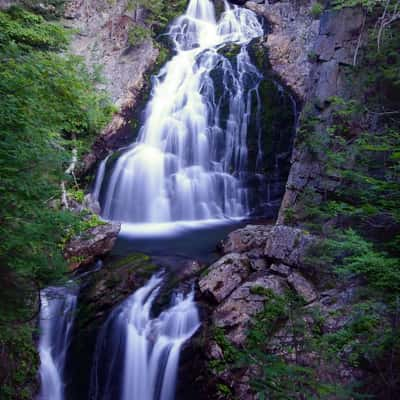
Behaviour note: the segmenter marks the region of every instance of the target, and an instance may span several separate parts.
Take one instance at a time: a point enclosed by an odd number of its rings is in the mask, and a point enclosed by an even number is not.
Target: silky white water
[[[209,0],[191,0],[185,14],[176,20],[170,28],[169,35],[175,46],[176,54],[155,79],[151,100],[145,111],[145,120],[136,143],[122,153],[114,165],[110,176],[105,184],[104,177],[105,162],[99,170],[93,197],[98,198],[101,190],[104,194],[101,203],[104,219],[133,223],[159,223],[179,221],[194,221],[244,217],[249,213],[249,190],[245,182],[247,163],[247,133],[252,104],[262,77],[250,60],[246,45],[253,39],[263,35],[262,26],[252,11],[225,3],[225,11],[217,22],[213,3]],[[237,48],[237,55],[230,60],[223,54],[223,47],[233,43]]]
[[[151,278],[146,285],[139,289],[111,314],[101,330],[97,342],[95,359],[92,374],[91,391],[90,398],[97,400],[174,400],[176,380],[181,346],[196,332],[200,324],[198,312],[193,297],[193,292],[186,295],[179,293],[173,297],[170,307],[164,311],[156,318],[151,318],[151,309],[161,287],[162,277],[158,275]]]
[[[39,372],[41,381],[41,389],[37,400],[64,400],[64,383],[63,379],[66,356],[69,345],[70,338],[74,317],[74,313],[77,302],[77,294],[75,288],[59,287],[50,287],[41,291],[40,333],[39,350],[40,359],[41,363]]]

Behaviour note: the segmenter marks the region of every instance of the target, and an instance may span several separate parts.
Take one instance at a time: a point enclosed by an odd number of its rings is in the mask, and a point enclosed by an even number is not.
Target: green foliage
[[[370,11],[374,8],[379,5],[381,5],[381,1],[379,0],[335,0],[332,2],[332,6],[335,10],[339,10],[343,8],[347,8],[360,6]]]
[[[289,292],[284,296],[278,296],[271,291],[255,286],[254,293],[265,297],[265,305],[263,310],[252,320],[245,345],[240,349],[233,346],[224,333],[223,329],[219,328],[215,329],[213,337],[223,351],[223,359],[214,360],[209,364],[213,370],[220,373],[228,369],[233,370],[239,368],[251,368],[252,373],[251,386],[257,394],[257,398],[262,399],[280,400],[287,399],[320,399],[327,398],[334,393],[337,395],[341,392],[346,392],[343,388],[334,387],[317,381],[315,372],[312,368],[306,367],[297,361],[297,355],[308,342],[306,339],[308,330],[308,325],[304,316],[308,313],[314,320],[314,333],[320,338],[319,323],[319,318],[315,310],[304,311],[302,301]],[[273,354],[268,347],[268,343],[277,331],[283,326],[289,330],[285,333],[295,339],[292,345],[287,344],[282,351],[294,361],[290,362],[284,357]],[[218,384],[219,395],[226,398],[231,398],[231,389],[224,384]],[[344,399],[348,397],[338,397]]]
[[[105,94],[94,91],[95,77],[89,74],[80,58],[58,53],[67,49],[69,33],[59,25],[46,21],[43,17],[13,6],[6,12],[0,12],[0,196],[2,200],[0,215],[0,284],[2,288],[0,295],[0,353],[9,359],[0,368],[1,398],[12,399],[33,398],[26,387],[36,374],[36,366],[32,359],[34,350],[32,330],[27,322],[35,318],[39,288],[64,278],[66,264],[60,249],[71,231],[78,232],[99,222],[52,207],[53,200],[61,198],[60,181],[69,179],[63,174],[70,162],[72,149],[79,145],[81,152],[90,144],[94,136],[107,122],[113,109]],[[82,200],[83,193],[80,189],[71,192],[76,200]],[[9,334],[9,324],[14,324],[15,337]]]
[[[23,50],[28,50],[34,47],[39,50],[58,50],[65,49],[68,43],[68,32],[61,28],[58,24],[46,22],[40,15],[33,14],[21,8],[16,7],[12,7],[6,12],[0,12],[0,42],[2,46],[14,43],[20,53]],[[4,50],[12,51],[12,48]]]
[[[1,400],[28,400],[32,399],[35,393],[37,376],[37,370],[39,363],[39,359],[32,337],[34,331],[30,325],[16,325],[14,326],[3,326],[0,330],[0,352],[2,365],[7,368],[7,376],[1,377],[0,396]]]
[[[27,8],[36,13],[43,15],[47,19],[53,19],[61,17],[63,13],[66,0],[22,0],[22,4]]]
[[[155,0],[151,1],[143,0],[128,0],[127,9],[130,11],[136,11],[141,8],[144,9],[147,14],[146,23],[154,34],[157,34],[167,27],[166,26],[171,22],[170,21],[178,15],[182,13],[187,3],[187,0],[172,0],[168,2],[165,2],[161,0]]]
[[[317,2],[314,2],[312,6],[310,12],[311,16],[315,19],[317,19],[321,16],[324,9],[323,5],[321,3]]]
[[[151,37],[151,32],[149,28],[139,25],[133,25],[135,26],[130,27],[128,33],[128,43],[132,46],[136,46],[140,44],[146,39],[150,37]]]
[[[3,239],[0,246],[2,263],[6,267],[32,277],[47,276],[46,281],[51,278],[51,272],[63,264],[58,250],[53,246],[63,238],[67,227],[73,224],[77,217],[49,208],[48,202],[59,195],[59,184],[73,145],[68,139],[70,133],[89,143],[94,134],[102,128],[108,119],[112,109],[104,94],[95,93],[90,75],[86,71],[81,60],[75,57],[57,55],[53,50],[62,49],[66,46],[66,34],[60,27],[44,21],[41,17],[13,7],[8,13],[0,13],[1,25],[0,43],[1,53],[0,76],[1,105],[0,110],[1,141],[0,158],[1,181],[0,192],[2,203],[0,235]]]
[[[400,296],[400,268],[399,259],[391,256],[386,253],[381,251],[377,251],[372,243],[364,239],[352,229],[348,229],[342,233],[336,233],[336,235],[326,241],[328,253],[332,257],[331,262],[335,264],[338,273],[347,276],[352,274],[356,274],[366,278],[368,285],[389,300],[393,301]]]
[[[376,32],[370,36],[371,41],[364,56],[360,58],[357,74],[358,81],[365,86],[364,101],[346,100],[336,97],[330,99],[331,114],[328,124],[313,130],[324,134],[326,138],[313,154],[324,165],[324,181],[326,188],[324,193],[306,190],[302,196],[305,224],[327,238],[310,252],[307,263],[322,272],[337,273],[331,280],[341,279],[345,282],[355,278],[364,285],[351,307],[352,312],[342,317],[347,321],[342,328],[314,340],[313,345],[322,356],[338,367],[344,362],[368,372],[358,392],[381,398],[395,398],[400,392],[400,382],[398,378],[400,369],[399,301],[400,295],[400,214],[398,206],[400,202],[400,116],[398,112],[399,96],[399,64],[398,47],[400,43],[400,24],[394,24],[384,34],[378,50]],[[305,126],[304,142],[309,150],[315,149],[315,143],[311,143],[315,137],[312,130]],[[378,8],[372,12],[379,16],[381,12]]]

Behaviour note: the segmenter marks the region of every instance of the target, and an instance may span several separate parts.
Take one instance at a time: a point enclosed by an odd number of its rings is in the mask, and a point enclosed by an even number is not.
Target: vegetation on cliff
[[[62,277],[66,270],[66,263],[62,256],[62,248],[66,238],[83,227],[80,216],[61,209],[60,204],[61,192],[60,183],[69,179],[71,190],[79,188],[72,176],[66,178],[65,171],[70,163],[73,149],[77,149],[79,154],[86,149],[93,137],[107,122],[113,110],[105,94],[95,90],[96,77],[88,73],[80,59],[61,52],[68,47],[69,33],[58,25],[22,8],[13,7],[0,13],[0,166],[1,176],[0,195],[2,199],[2,207],[0,213],[0,251],[1,257],[0,284],[2,289],[0,295],[0,347],[2,356],[0,372],[0,398],[23,399],[33,396],[28,389],[35,381],[37,359],[32,345],[33,321],[39,310],[40,305],[38,293],[42,287]],[[4,328],[5,323],[13,329]]]
[[[305,305],[292,297],[266,294],[265,309],[254,318],[249,330],[246,343],[240,348],[233,345],[221,328],[214,331],[213,338],[224,354],[209,364],[217,378],[222,378],[218,384],[219,398],[235,398],[227,377],[235,377],[245,386],[248,381],[259,399],[397,399],[400,394],[400,217],[398,205],[400,200],[400,52],[400,22],[399,3],[395,1],[344,0],[330,3],[330,11],[354,6],[361,7],[364,20],[354,58],[354,65],[341,65],[346,80],[343,84],[345,95],[332,97],[323,105],[310,98],[303,110],[296,142],[297,150],[306,152],[310,163],[319,164],[317,174],[310,179],[318,180],[318,184],[309,183],[294,207],[285,209],[286,223],[302,227],[324,239],[308,253],[306,272],[313,276],[320,291],[328,292],[348,288],[341,308],[333,305],[328,315],[318,313],[318,304]],[[314,6],[310,11],[316,19],[323,13],[322,7]],[[334,322],[335,326],[328,331],[325,324]],[[244,371],[247,380],[240,381]]]
[[[359,280],[361,285],[348,316],[348,323],[337,333],[324,338],[326,349],[337,360],[343,356],[366,372],[356,393],[378,399],[393,399],[398,397],[400,392],[399,374],[400,370],[400,217],[398,205],[400,200],[400,55],[400,15],[398,11],[399,2],[335,2],[335,8],[356,5],[364,7],[365,23],[364,32],[368,32],[368,42],[359,49],[357,65],[348,71],[350,94],[345,98],[335,97],[330,99],[331,112],[330,121],[321,134],[319,115],[311,109],[305,109],[298,138],[298,145],[306,147],[314,159],[323,166],[323,190],[306,190],[301,199],[302,212],[287,211],[287,221],[301,224],[325,239],[310,255],[310,262],[322,275],[334,272],[338,283]]]

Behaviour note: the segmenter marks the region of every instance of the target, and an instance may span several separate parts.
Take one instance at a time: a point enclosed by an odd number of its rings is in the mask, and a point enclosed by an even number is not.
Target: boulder
[[[288,277],[291,272],[291,268],[284,264],[272,264],[270,268],[271,271],[276,274],[284,277]]]
[[[244,255],[236,253],[232,253],[226,255],[210,266],[208,274],[200,279],[199,284],[200,291],[202,294],[218,303],[220,303],[234,291],[250,274],[250,264],[248,258]]]
[[[304,261],[307,251],[316,241],[316,237],[298,228],[282,225],[274,226],[269,235],[266,245],[264,255],[270,259],[274,260],[292,267],[299,267],[303,266]]]
[[[312,284],[307,280],[300,274],[296,272],[292,272],[288,277],[287,280],[290,286],[294,289],[296,293],[308,303],[310,303],[316,300],[318,296],[317,292]]]
[[[252,249],[260,248],[265,246],[268,235],[272,228],[272,225],[248,225],[245,227],[234,231],[229,234],[227,239],[222,242],[220,247],[221,247],[223,254],[232,253],[230,252],[241,253],[246,252]]]
[[[71,239],[65,247],[64,256],[69,263],[70,270],[73,271],[82,266],[90,264],[98,258],[107,254],[113,248],[121,227],[120,224],[112,223],[106,223],[92,228],[80,235]]]
[[[285,291],[288,287],[284,279],[274,275],[264,274],[255,274],[251,279],[240,286],[218,307],[213,314],[213,321],[214,325],[222,328],[226,328],[229,332],[228,337],[234,344],[238,345],[243,344],[246,338],[246,334],[249,321],[258,313],[262,311],[265,305],[266,295],[265,291],[269,290],[278,295],[283,295]]]

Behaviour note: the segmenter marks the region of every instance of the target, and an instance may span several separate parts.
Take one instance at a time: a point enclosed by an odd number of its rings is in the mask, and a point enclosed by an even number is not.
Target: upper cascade
[[[103,179],[104,165],[98,170],[101,177],[96,180],[95,196],[100,195],[103,218],[132,223],[156,223],[245,217],[249,212],[249,190],[244,179],[247,166],[247,131],[252,110],[258,97],[258,86],[262,76],[251,62],[246,45],[253,39],[264,35],[262,26],[252,11],[225,3],[225,10],[217,22],[213,3],[209,0],[191,0],[185,13],[170,26],[169,35],[175,46],[176,54],[164,67],[155,79],[151,99],[146,108],[144,123],[140,130],[138,140],[120,155],[107,179]],[[231,43],[238,45],[238,54],[230,60],[222,54],[221,47]]]

